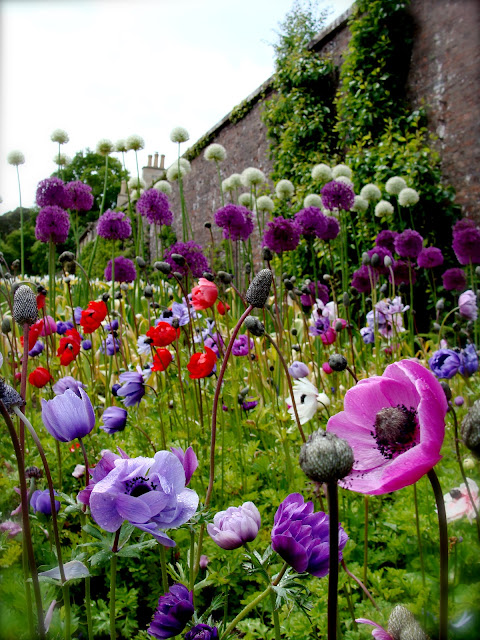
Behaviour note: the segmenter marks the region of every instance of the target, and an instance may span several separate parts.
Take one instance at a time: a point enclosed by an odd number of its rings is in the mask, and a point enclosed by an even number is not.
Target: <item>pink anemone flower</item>
[[[354,387],[348,390],[344,400],[344,410],[328,420],[327,430],[347,440],[354,452],[355,460],[352,470],[339,484],[345,488],[362,493],[373,495],[383,494],[401,489],[414,483],[434,467],[441,458],[440,452],[445,432],[445,416],[448,408],[445,394],[440,384],[430,371],[414,360],[402,360],[387,367],[383,375],[362,380]]]

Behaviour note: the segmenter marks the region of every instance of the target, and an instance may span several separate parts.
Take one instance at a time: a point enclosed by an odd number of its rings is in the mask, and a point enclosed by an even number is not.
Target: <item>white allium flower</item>
[[[51,136],[51,140],[60,144],[64,144],[68,142],[69,141],[69,137],[66,131],[62,129],[56,129],[52,132]]]
[[[338,164],[332,168],[332,177],[337,180],[340,176],[344,176],[350,179],[351,179],[352,175],[352,170],[347,165],[343,164]]]
[[[280,199],[289,199],[293,196],[295,189],[293,184],[290,180],[286,179],[281,179],[277,184],[275,188],[276,195]]]
[[[204,156],[207,161],[219,162],[223,162],[226,158],[226,149],[222,145],[215,143],[211,144],[205,149]]]
[[[9,153],[7,157],[7,160],[10,165],[17,166],[21,164],[25,163],[25,158],[24,154],[20,151],[18,150],[14,150]]]
[[[129,149],[137,151],[143,149],[145,145],[144,139],[141,136],[134,134],[130,136],[129,136],[126,141],[127,147]]]
[[[128,188],[131,190],[140,188],[144,189],[146,185],[144,181],[140,178],[140,180],[138,177],[134,176],[129,179],[128,184]]]
[[[232,186],[231,182],[230,177],[226,178],[222,181],[222,192],[225,193],[233,191],[235,187]]]
[[[144,193],[144,189],[140,188],[141,189],[136,189],[136,188],[131,191],[130,196],[131,202],[134,202],[140,198],[140,196]]]
[[[127,142],[125,139],[119,139],[115,144],[115,151],[118,152],[126,152],[128,151]]]
[[[172,188],[168,181],[164,180],[159,180],[161,181],[156,182],[153,186],[157,191],[162,192],[169,196],[172,194]]]
[[[242,184],[246,187],[250,187],[255,185],[259,185],[264,183],[266,179],[265,175],[262,171],[258,169],[253,167],[249,167],[244,170],[241,175]]]
[[[68,156],[64,154],[56,154],[53,158],[53,160],[57,165],[62,166],[66,166],[70,164],[72,159]]]
[[[363,212],[367,211],[368,207],[369,207],[369,203],[367,200],[360,196],[355,196],[354,203],[352,207],[352,211],[359,213],[363,213]]]
[[[352,181],[349,177],[342,175],[339,176],[334,179],[338,182],[341,182],[345,184],[352,185],[353,185]]]
[[[368,201],[375,201],[380,200],[381,196],[381,192],[379,188],[375,185],[371,183],[369,183],[362,188],[360,194],[361,197]]]
[[[238,202],[239,204],[248,208],[252,208],[252,198],[250,193],[241,193],[238,198]]]
[[[241,175],[237,173],[233,173],[228,178],[230,181],[232,188],[237,189],[241,187],[242,187],[242,179]]]
[[[188,141],[190,136],[188,132],[185,128],[178,126],[173,129],[170,134],[170,138],[172,142],[175,142],[180,143]]]
[[[293,393],[301,426],[313,418],[319,408],[323,406],[329,406],[330,402],[328,396],[324,393],[319,393],[316,387],[306,378],[302,378],[294,381],[293,386]],[[288,407],[288,412],[294,421],[295,419],[295,413],[293,407],[291,395],[286,400]]]
[[[332,169],[328,165],[324,163],[319,164],[314,166],[311,173],[313,180],[318,181],[325,183],[332,179]]]
[[[400,191],[398,197],[398,201],[401,206],[405,207],[409,207],[415,205],[419,200],[419,195],[417,191],[411,188],[405,188]]]
[[[268,196],[262,196],[257,199],[256,207],[257,205],[257,210],[260,212],[271,213],[274,209],[274,203],[270,197]]]
[[[407,186],[405,181],[402,177],[395,176],[388,179],[385,185],[385,189],[388,194],[393,195],[397,195]]]
[[[387,217],[392,215],[394,211],[394,208],[391,203],[385,200],[380,200],[375,207],[375,216],[380,218],[383,217]]]
[[[179,160],[181,168],[182,168],[185,173],[185,174],[190,173],[191,169],[191,164],[188,160],[184,158],[180,158]],[[182,175],[184,175],[183,172]]]
[[[166,173],[166,177],[169,182],[172,182],[178,180],[179,172],[178,165],[176,161],[175,163],[170,166],[167,170]],[[186,175],[187,171],[181,166],[180,167],[180,173],[182,177]]]
[[[114,146],[111,140],[107,139],[101,139],[97,144],[96,148],[96,152],[101,155],[106,156],[113,152],[114,150]]]
[[[322,209],[323,205],[322,200],[320,196],[316,194],[310,194],[305,197],[305,198],[303,202],[305,208],[312,207],[318,207],[316,208]]]

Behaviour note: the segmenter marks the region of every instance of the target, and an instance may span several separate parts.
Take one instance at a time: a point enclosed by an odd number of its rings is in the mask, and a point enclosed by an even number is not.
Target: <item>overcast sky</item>
[[[275,30],[292,6],[293,0],[39,0],[0,0],[1,32],[0,191],[0,214],[18,207],[18,191],[15,169],[5,160],[10,151],[18,149],[25,153],[26,161],[20,168],[23,205],[33,206],[37,183],[57,169],[53,159],[59,147],[49,139],[56,128],[66,129],[71,141],[61,148],[70,157],[87,146],[94,150],[99,139],[108,138],[114,141],[136,133],[145,139],[145,149],[138,154],[141,165],[147,164],[147,154],[158,152],[166,155],[166,167],[175,159],[177,148],[168,137],[174,126],[184,126],[191,134],[185,150],[272,74],[274,66],[272,43],[276,39]],[[324,0],[319,6],[331,8],[329,23],[352,5],[352,0]],[[126,155],[128,168],[133,171],[134,157],[131,152]]]

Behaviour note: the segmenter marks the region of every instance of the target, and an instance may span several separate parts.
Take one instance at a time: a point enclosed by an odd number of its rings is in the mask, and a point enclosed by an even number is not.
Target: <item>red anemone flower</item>
[[[77,330],[71,329],[66,331],[66,332],[60,341],[59,347],[57,351],[57,356],[60,357],[60,364],[65,366],[71,363],[78,355],[80,351],[81,337]]]
[[[42,293],[40,293],[36,296],[37,308],[39,310],[45,307],[46,296]]]
[[[212,307],[217,299],[218,295],[218,290],[216,284],[204,278],[200,278],[199,283],[192,291],[192,304],[195,310],[203,310]]]
[[[80,323],[83,329],[83,332],[87,334],[92,333],[99,327],[107,315],[108,311],[106,304],[102,301],[90,301],[87,309],[82,311]]]
[[[217,304],[217,312],[222,316],[224,316],[225,315],[227,311],[229,311],[231,307],[230,306],[228,303],[223,303],[220,299],[219,302]]]
[[[150,328],[147,332],[146,336],[152,340],[152,345],[156,347],[164,347],[169,345],[179,337],[180,333],[180,328],[176,329],[166,322],[159,322],[157,326]]]
[[[171,353],[166,349],[157,349],[153,359],[152,371],[165,371],[171,362],[173,358]]]
[[[42,367],[38,367],[31,372],[28,379],[30,383],[37,388],[41,388],[45,386],[49,381],[53,381],[53,377],[48,370]]]
[[[30,327],[28,335],[28,350],[31,350],[35,345],[38,339],[41,334],[41,331],[43,327],[43,319],[40,319],[32,325]],[[24,343],[23,336],[20,336],[20,340],[22,347]]]
[[[205,347],[205,353],[194,353],[191,357],[189,363],[187,364],[187,368],[190,373],[190,379],[197,379],[206,377],[211,374],[216,363],[217,357],[214,351],[208,347]]]

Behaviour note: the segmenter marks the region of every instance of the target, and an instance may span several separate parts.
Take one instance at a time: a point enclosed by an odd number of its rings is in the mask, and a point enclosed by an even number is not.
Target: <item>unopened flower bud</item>
[[[439,311],[443,311],[445,306],[445,302],[443,298],[441,298],[437,301],[436,306],[436,310]]]
[[[25,285],[20,285],[15,292],[13,306],[13,318],[21,326],[25,324],[31,325],[35,323],[38,318],[38,312],[36,298],[31,288]]]
[[[146,267],[146,263],[142,256],[136,256],[136,258],[135,259],[138,266],[138,267],[142,269]]]
[[[388,290],[388,286],[385,282],[380,288],[380,293],[384,295],[386,295]]]
[[[212,273],[208,272],[203,272],[203,278],[204,278],[209,281],[212,282],[214,281],[214,277]]]
[[[12,320],[10,316],[5,316],[2,318],[1,325],[1,329],[2,333],[7,334],[12,330],[11,320],[12,322]]]
[[[300,352],[300,345],[296,344],[292,345],[292,350],[297,351],[295,352]]]
[[[176,253],[172,253],[174,254],[171,254],[171,259],[179,266],[184,266],[185,264],[185,260],[184,256],[181,255]]]
[[[36,479],[40,479],[44,476],[42,470],[35,466],[30,466],[25,469],[25,476],[30,479],[32,478]]]
[[[247,330],[253,335],[257,337],[262,337],[265,333],[265,328],[262,322],[257,318],[253,316],[249,316],[245,319],[244,324]]]
[[[0,379],[0,399],[3,403],[8,413],[13,414],[14,412],[14,407],[21,407],[25,405],[25,402],[20,395],[14,388],[9,385],[5,383],[5,381]]]
[[[219,279],[223,284],[228,285],[231,283],[232,279],[232,275],[224,271],[218,271],[217,275]]]
[[[183,274],[177,271],[175,271],[174,270],[173,275],[177,280],[181,280],[183,278]]]
[[[268,298],[273,278],[272,272],[268,269],[261,269],[253,279],[246,293],[245,298],[249,304],[257,308],[263,308]]]
[[[463,460],[463,465],[466,470],[471,470],[476,467],[474,459],[470,457],[468,457]]]
[[[445,394],[448,403],[450,401],[452,397],[452,393],[450,388],[448,384],[445,380],[439,380],[440,384]]]
[[[251,264],[247,262],[246,264],[245,262],[244,268],[245,272],[247,275],[251,273],[252,267],[251,269]]]
[[[419,624],[411,612],[402,605],[397,605],[391,612],[388,623],[388,633],[394,638],[400,640],[428,640],[428,636],[423,631]]]
[[[249,393],[251,387],[247,386],[245,387],[239,391],[239,395],[243,398]]]
[[[462,439],[466,447],[470,450],[478,457],[480,457],[480,400],[476,400],[463,420],[461,430]]]
[[[210,222],[205,222],[204,224],[204,228],[209,229],[213,226],[212,225]]]
[[[172,270],[171,266],[168,262],[160,261],[156,261],[154,264],[154,269],[166,275],[170,274]]]
[[[334,328],[336,332],[338,332],[342,330],[344,326],[341,320],[339,318],[335,323]]]
[[[386,255],[385,257],[384,255],[384,265],[387,269],[388,268],[391,266],[392,266],[392,259],[390,256]]]
[[[62,264],[66,263],[67,262],[72,262],[75,260],[75,256],[73,252],[69,251],[65,251],[59,255],[58,261]]]
[[[107,303],[110,298],[110,293],[106,292],[102,294],[102,300],[103,302]]]
[[[16,259],[12,262],[11,267],[14,271],[16,271],[20,268],[21,264],[19,259]]]
[[[285,279],[284,282],[285,289],[289,291],[293,290],[294,285],[293,284],[289,279]]]
[[[346,476],[351,471],[354,461],[354,454],[348,442],[332,433],[319,430],[310,435],[306,443],[302,446],[299,459],[300,465],[305,474],[312,480],[320,483],[336,481]]]
[[[143,294],[145,298],[152,298],[153,296],[153,289],[151,285],[147,285],[144,289],[144,290]]]
[[[329,282],[331,280],[331,276],[329,274],[325,274],[323,275],[323,279],[325,282]]]
[[[435,322],[432,327],[433,331],[437,333],[439,332],[441,328],[440,324]]]
[[[291,331],[291,333],[293,336],[297,336],[298,332],[297,329],[293,328]]]
[[[270,262],[273,258],[273,254],[271,250],[267,247],[263,247],[262,253],[262,257],[264,261]]]
[[[378,267],[380,264],[380,258],[378,254],[377,253],[373,253],[370,260],[372,267]]]
[[[478,277],[480,277],[480,265],[476,267],[475,272]]]
[[[328,362],[332,370],[339,372],[344,371],[347,366],[347,360],[343,355],[339,354],[334,354],[330,356],[330,357]]]
[[[178,317],[174,317],[173,319],[172,317],[171,325],[174,329],[178,329],[179,327],[179,319]]]
[[[203,570],[207,568],[209,561],[209,560],[208,556],[202,554],[200,557],[199,565],[200,569],[204,569]]]
[[[348,307],[350,303],[350,299],[348,294],[349,293],[345,292],[343,294],[343,305],[346,307]]]
[[[462,405],[466,402],[465,401],[463,397],[464,396],[456,396],[454,400],[455,405],[458,406],[464,406]]]
[[[117,291],[116,293],[115,291],[115,300],[122,300],[123,296],[122,297],[122,293],[121,291]]]
[[[370,263],[370,257],[367,252],[363,252],[365,253],[362,253],[362,265],[369,265]]]

